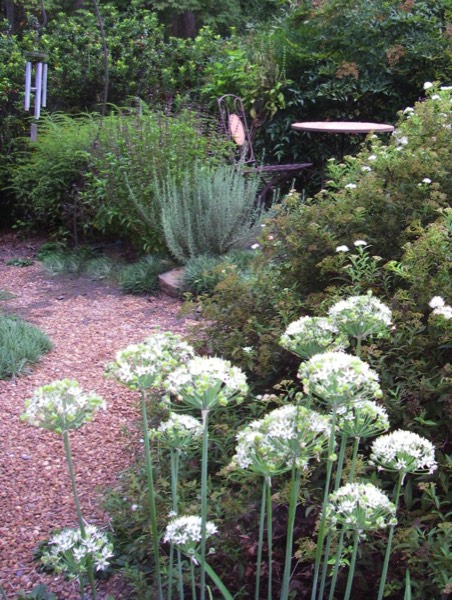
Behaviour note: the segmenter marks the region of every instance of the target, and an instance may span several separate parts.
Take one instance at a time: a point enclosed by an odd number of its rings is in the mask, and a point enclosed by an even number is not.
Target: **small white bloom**
[[[367,166],[363,166],[361,169],[361,171],[366,172],[370,172],[372,171],[371,167]]]
[[[252,245],[251,248],[251,249],[255,250],[259,248],[261,246],[257,243],[256,243]]]
[[[429,88],[433,87],[433,83],[428,81],[424,83],[423,89],[426,90],[431,89]]]
[[[432,314],[441,316],[445,319],[448,320],[452,319],[452,307],[448,305],[444,305],[446,306],[435,308],[432,313]]]
[[[452,90],[452,86],[441,86],[440,89],[442,91],[450,91]]]
[[[441,99],[440,95],[436,94],[433,94],[431,97],[432,100],[439,100]]]
[[[345,185],[345,189],[353,189],[357,188],[357,185],[353,183],[348,183],[350,184]]]
[[[404,136],[403,136],[397,140],[399,144],[403,145],[407,145],[409,140],[408,141],[408,137]]]
[[[428,178],[424,178],[422,181],[422,183],[427,184],[431,184],[432,180]]]
[[[377,160],[377,156],[374,154],[373,154],[369,156],[368,159],[369,161],[373,161]]]
[[[437,468],[437,464],[435,460],[435,453],[433,444],[428,440],[411,431],[397,430],[395,432],[381,436],[374,441],[371,447],[371,452],[370,459],[372,463],[381,466],[384,470],[395,471],[402,473],[415,473],[427,471],[431,473]]]
[[[178,547],[187,554],[193,553],[201,542],[202,537],[201,534],[202,524],[201,517],[195,516],[182,516],[173,520],[167,525],[164,537],[164,542],[168,542]],[[217,533],[217,528],[213,522],[206,521],[206,538],[211,536]]]
[[[344,252],[348,252],[349,250],[348,246],[344,245],[339,245],[341,246],[337,246],[335,252],[336,250],[336,253]]]
[[[367,245],[367,242],[364,240],[356,240],[354,243],[355,248],[356,247],[365,246]]]
[[[446,306],[445,305],[445,302],[443,298],[439,296],[435,296],[430,300],[429,305],[429,306],[433,309]]]
[[[408,107],[404,109],[403,114],[409,114],[414,112],[414,109],[412,107]]]

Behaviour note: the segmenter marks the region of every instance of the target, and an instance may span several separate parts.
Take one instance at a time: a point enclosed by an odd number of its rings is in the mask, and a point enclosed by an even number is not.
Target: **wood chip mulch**
[[[109,517],[102,509],[102,490],[117,485],[119,475],[130,463],[130,440],[126,431],[139,417],[136,394],[103,377],[106,363],[114,359],[116,351],[132,343],[140,342],[158,329],[180,333],[187,330],[187,321],[179,317],[180,301],[166,296],[140,297],[126,295],[109,283],[91,281],[88,277],[59,276],[52,278],[45,274],[39,262],[27,267],[8,266],[7,261],[13,258],[34,258],[40,241],[24,243],[11,234],[0,234],[0,288],[16,294],[15,298],[1,303],[0,310],[17,315],[47,332],[54,346],[28,374],[12,380],[0,381],[0,583],[9,598],[14,598],[19,590],[30,590],[38,583],[44,584],[61,599],[79,599],[76,582],[39,572],[31,554],[39,542],[48,539],[54,528],[77,527],[75,511],[61,438],[53,433],[30,426],[20,420],[25,400],[35,388],[57,379],[70,378],[78,380],[84,389],[97,391],[107,402],[107,410],[99,413],[93,421],[70,435],[72,450],[83,514],[88,522],[108,529]],[[116,600],[129,598],[128,588],[119,575],[99,583],[99,600],[111,593]]]

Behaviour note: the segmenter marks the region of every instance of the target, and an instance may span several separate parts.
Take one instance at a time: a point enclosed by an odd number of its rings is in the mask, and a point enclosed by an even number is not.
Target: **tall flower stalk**
[[[85,543],[88,544],[89,538],[82,513],[78,495],[68,431],[79,428],[85,423],[91,421],[97,411],[106,407],[103,399],[93,392],[85,393],[76,381],[66,379],[52,382],[35,390],[33,397],[25,401],[25,411],[20,418],[36,426],[53,431],[62,436],[79,527],[79,532],[81,547],[74,551],[75,557],[77,551],[80,558]],[[93,597],[93,600],[97,600],[97,594],[94,575],[94,559],[91,551],[85,551],[83,555],[84,561],[72,559],[73,568],[78,572],[81,593],[83,597],[84,581],[84,573],[87,574]],[[65,561],[71,560],[69,551],[73,549],[69,542],[69,536],[65,536],[65,545],[59,537],[56,542],[56,550],[48,562],[58,569],[64,570]],[[59,560],[61,554],[65,555],[65,560]]]
[[[108,365],[106,373],[131,389],[138,389],[140,393],[140,402],[148,492],[153,554],[155,567],[156,581],[159,600],[163,600],[163,589],[160,565],[160,538],[158,528],[153,471],[153,464],[150,447],[147,408],[147,390],[161,386],[165,377],[176,368],[194,356],[193,349],[178,336],[167,332],[150,337],[140,344],[131,345],[116,354],[115,362]]]

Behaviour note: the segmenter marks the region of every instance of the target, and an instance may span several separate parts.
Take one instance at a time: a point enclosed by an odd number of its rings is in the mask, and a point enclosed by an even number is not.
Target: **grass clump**
[[[122,268],[119,273],[119,283],[123,292],[133,294],[137,294],[156,293],[159,288],[159,283],[158,276],[162,273],[170,269],[172,265],[168,260],[154,255],[150,255],[144,257],[138,261]]]
[[[5,379],[16,376],[25,371],[29,365],[35,363],[45,353],[49,351],[52,347],[51,341],[46,334],[36,327],[24,321],[20,318],[0,315],[0,379]]]
[[[243,274],[249,271],[250,265],[254,257],[254,252],[245,250],[234,250],[222,258],[205,255],[198,256],[190,259],[185,266],[184,273],[184,287],[189,291],[195,294],[208,294],[213,292],[216,286],[232,272]]]

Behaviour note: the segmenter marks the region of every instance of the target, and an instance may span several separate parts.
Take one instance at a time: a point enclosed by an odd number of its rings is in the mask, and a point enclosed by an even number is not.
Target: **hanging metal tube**
[[[41,105],[42,85],[42,63],[38,62],[36,66],[35,83],[35,104],[34,117],[39,120],[40,114]]]
[[[41,105],[42,107],[46,107],[47,103],[47,79],[48,67],[47,63],[43,63],[42,80],[42,92]]]
[[[31,78],[32,66],[31,62],[27,62],[26,64],[25,79],[25,98],[24,107],[26,111],[30,111],[30,104],[31,82]]]

